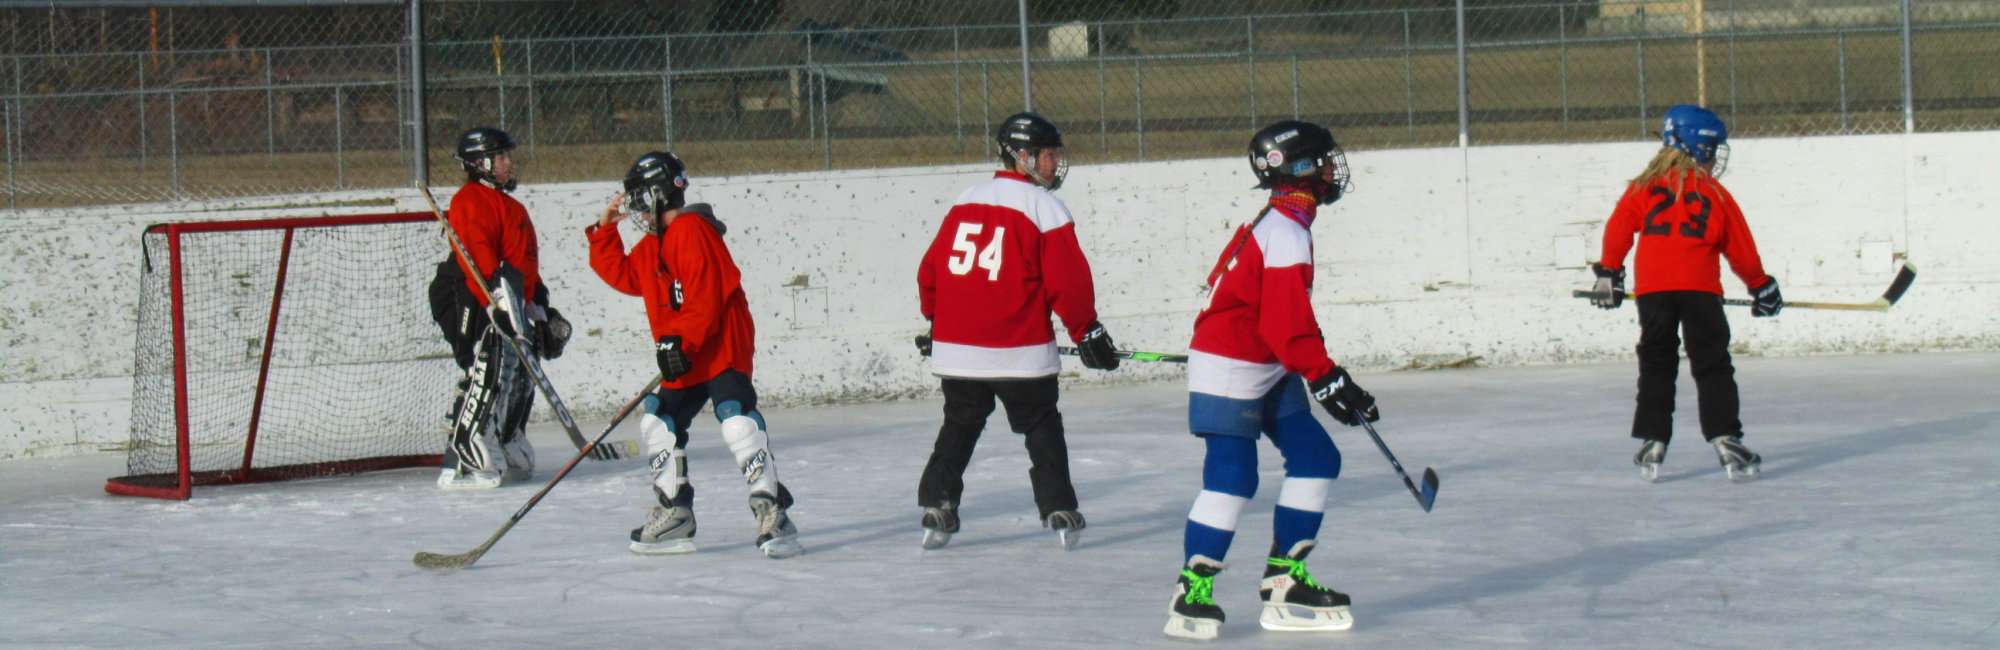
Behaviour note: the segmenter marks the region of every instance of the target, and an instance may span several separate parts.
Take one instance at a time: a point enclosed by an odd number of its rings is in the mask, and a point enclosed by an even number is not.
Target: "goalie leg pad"
[[[505,457],[494,431],[499,424],[496,409],[500,393],[505,389],[499,385],[501,370],[497,352],[500,342],[497,336],[489,334],[483,342],[481,352],[468,372],[471,383],[454,425],[451,455],[457,459],[456,467],[446,467],[439,480],[440,487],[447,489],[478,489],[498,487],[500,478],[499,461]]]

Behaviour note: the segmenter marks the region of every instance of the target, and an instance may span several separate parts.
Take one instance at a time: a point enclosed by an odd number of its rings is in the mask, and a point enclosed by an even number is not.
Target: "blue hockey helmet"
[[[1715,163],[1711,173],[1719,177],[1726,165],[1728,154],[1728,129],[1724,122],[1712,111],[1695,105],[1681,104],[1669,108],[1666,113],[1661,134],[1664,146],[1675,148],[1688,154],[1698,163],[1706,164]]]

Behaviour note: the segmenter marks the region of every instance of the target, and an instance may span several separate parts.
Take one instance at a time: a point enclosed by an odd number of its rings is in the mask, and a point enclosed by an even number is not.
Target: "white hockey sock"
[[[723,420],[720,426],[724,439],[738,463],[753,492],[762,492],[775,497],[778,493],[778,478],[774,459],[769,450],[768,435],[758,424],[755,419],[747,415],[736,415]]]

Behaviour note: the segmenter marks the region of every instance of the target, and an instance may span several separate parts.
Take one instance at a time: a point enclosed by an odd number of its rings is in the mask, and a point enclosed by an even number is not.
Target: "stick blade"
[[[1899,271],[1891,285],[1882,298],[1889,305],[1896,303],[1911,286],[1916,278],[1916,272],[1911,264],[1906,262]]]
[[[462,569],[476,562],[479,556],[478,551],[449,555],[427,552],[417,552],[413,558],[413,563],[418,567],[431,570],[446,571]]]
[[[1426,468],[1422,480],[1422,485],[1419,496],[1420,505],[1427,513],[1432,510],[1439,488],[1439,479],[1435,471],[1430,468]]]

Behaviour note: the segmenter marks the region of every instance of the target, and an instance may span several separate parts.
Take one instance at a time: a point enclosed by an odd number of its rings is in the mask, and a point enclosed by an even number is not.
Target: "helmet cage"
[[[1009,170],[1015,170],[1030,178],[1034,183],[1052,191],[1059,189],[1063,183],[1069,169],[1069,164],[1064,147],[1060,145],[1037,147],[1002,145],[1000,149],[1000,157]],[[1052,177],[1043,177],[1039,171],[1038,160],[1041,152],[1050,149],[1056,151],[1057,161]]]

